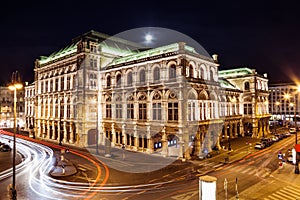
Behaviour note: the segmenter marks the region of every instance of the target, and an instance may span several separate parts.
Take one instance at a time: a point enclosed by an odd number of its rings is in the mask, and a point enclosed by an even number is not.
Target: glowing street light
[[[12,77],[12,81],[10,85],[8,86],[9,90],[13,91],[14,93],[14,125],[13,144],[13,179],[12,188],[10,188],[11,196],[12,199],[15,200],[17,199],[17,194],[15,180],[16,175],[15,168],[16,146],[16,112],[17,94],[17,90],[19,90],[23,88],[23,86],[20,80],[20,75],[17,70],[16,72],[13,72]]]

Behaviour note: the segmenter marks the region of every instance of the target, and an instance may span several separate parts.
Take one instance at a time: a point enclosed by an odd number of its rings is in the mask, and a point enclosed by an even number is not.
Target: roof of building
[[[236,86],[230,83],[228,80],[224,79],[220,79],[218,80],[219,82],[221,87],[227,89],[232,89],[239,90],[241,89]]]
[[[218,75],[219,73],[219,77],[225,77],[223,78],[232,77],[243,76],[247,75],[256,74],[255,70],[254,69],[250,69],[250,68],[245,67],[243,68],[239,68],[224,70],[219,70]]]
[[[146,60],[146,58],[150,58],[148,57],[155,58],[159,58],[159,56],[164,55],[162,54],[166,55],[169,53],[174,52],[178,52],[180,49],[180,41],[179,43],[175,43],[159,47],[150,49],[140,52],[136,52],[130,55],[122,57],[115,58],[110,64],[108,64],[107,68],[111,68],[111,67],[116,65],[119,66],[123,64],[128,64],[131,62],[136,61],[140,61],[142,62]],[[212,58],[202,55],[198,54],[194,48],[190,46],[186,45],[184,45],[184,51],[191,53],[196,54],[211,61],[213,61]]]

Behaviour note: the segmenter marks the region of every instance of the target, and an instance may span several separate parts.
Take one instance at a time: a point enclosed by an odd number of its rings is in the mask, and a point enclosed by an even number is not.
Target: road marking
[[[179,200],[189,200],[190,199],[198,193],[197,191],[194,191],[190,192],[178,195],[171,197],[172,199]]]
[[[244,174],[252,170],[253,171],[249,174],[253,174],[251,173],[256,172],[251,168],[247,168],[244,170],[240,172]]]

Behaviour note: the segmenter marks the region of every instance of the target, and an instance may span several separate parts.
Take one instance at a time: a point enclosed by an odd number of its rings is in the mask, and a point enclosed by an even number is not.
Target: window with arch
[[[205,73],[203,67],[200,67],[200,76],[199,74],[200,79],[204,79],[205,78],[204,73]]]
[[[159,93],[157,91],[153,96],[152,102],[153,100],[152,107],[152,119],[155,120],[160,120],[162,119],[161,114],[162,107],[161,106],[161,97]]]
[[[116,111],[115,114],[116,112],[116,117],[117,119],[121,119],[122,117],[122,101],[121,97],[117,97],[119,98],[116,98],[116,108],[115,106]]]
[[[196,97],[192,92],[190,95],[189,93],[187,105],[188,107],[187,115],[188,115],[187,117],[188,121],[192,121],[196,120],[196,108],[197,102]]]
[[[250,83],[248,81],[244,83],[244,90],[250,90]]]
[[[134,119],[134,100],[133,96],[130,95],[127,99],[128,103],[127,101],[127,119]]]
[[[147,101],[146,95],[143,94],[139,97],[138,101],[139,99],[139,120],[146,120],[147,118],[147,104],[146,99]]]
[[[130,85],[128,86],[132,85],[133,80],[132,77],[132,72],[129,72],[127,75],[127,85]]]
[[[170,79],[175,78],[176,78],[176,68],[175,64],[172,64],[169,68],[169,77]]]
[[[192,65],[189,65],[189,75],[192,79],[194,76],[194,70]]]
[[[110,74],[108,77],[107,75],[106,82],[107,85],[105,86],[110,87],[111,87],[111,79]]]
[[[145,83],[145,78],[146,80],[145,74],[145,70],[143,69],[141,69],[139,73],[140,84],[141,83]]]
[[[119,87],[121,86],[121,74],[118,74],[116,77],[116,86]]]
[[[106,118],[111,118],[112,116],[112,112],[111,107],[112,109],[111,102],[111,98],[109,95],[106,99]]]
[[[210,70],[210,81],[214,81],[214,71],[212,70]]]
[[[153,77],[154,81],[156,81],[160,80],[160,71],[159,67],[155,67],[153,73]]]
[[[171,94],[170,92],[169,99],[170,101],[168,103],[168,120],[171,121],[177,121],[178,119],[178,103],[177,99],[176,94],[172,92]]]

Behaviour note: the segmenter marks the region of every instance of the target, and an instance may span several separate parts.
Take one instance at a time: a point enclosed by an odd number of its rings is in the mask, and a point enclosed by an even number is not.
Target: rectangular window
[[[153,114],[153,120],[161,120],[161,103],[154,103],[152,104]]]
[[[146,120],[147,119],[147,115],[146,117],[147,112],[146,103],[140,103],[139,106],[139,119],[142,120]]]
[[[178,119],[178,103],[172,102],[174,103],[168,103],[168,120],[175,121],[179,120]]]
[[[116,104],[116,117],[117,119],[121,119],[122,117],[122,104]]]
[[[111,118],[112,114],[111,109],[111,104],[106,104],[106,118]]]
[[[127,119],[134,119],[134,104],[127,104]]]

